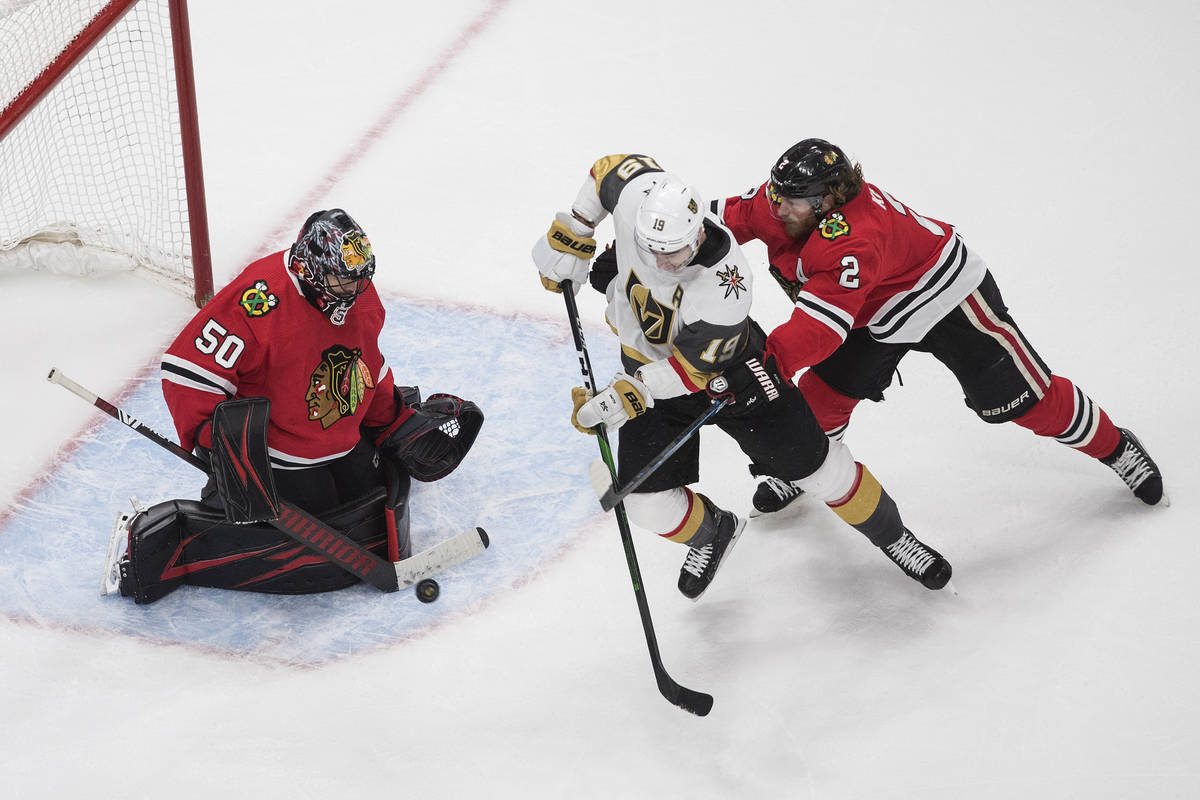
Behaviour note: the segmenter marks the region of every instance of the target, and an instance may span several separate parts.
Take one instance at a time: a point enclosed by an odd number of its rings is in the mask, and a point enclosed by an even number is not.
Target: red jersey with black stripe
[[[715,202],[715,210],[741,244],[754,238],[766,243],[770,272],[796,306],[789,320],[769,334],[766,352],[775,356],[783,374],[791,376],[804,367],[820,362],[838,348],[853,328],[866,327],[879,341],[916,342],[979,285],[987,269],[979,259],[969,259],[951,224],[918,214],[886,192],[868,182],[852,201],[828,213],[804,239],[792,239],[769,200],[765,183],[743,195]]]
[[[210,447],[209,421],[216,405],[229,398],[265,397],[271,401],[267,441],[273,467],[287,469],[311,467],[347,454],[361,440],[360,425],[386,427],[411,410],[399,406],[393,390],[393,375],[378,345],[386,314],[373,285],[358,297],[342,325],[334,325],[303,296],[298,280],[287,267],[287,250],[254,261],[198,312],[169,347],[162,360],[162,389],[182,446],[189,451],[197,444]]]

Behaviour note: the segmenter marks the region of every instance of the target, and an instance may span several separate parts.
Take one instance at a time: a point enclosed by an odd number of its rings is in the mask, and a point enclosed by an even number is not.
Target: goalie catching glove
[[[569,213],[559,212],[546,235],[539,238],[532,251],[531,256],[540,273],[543,286],[550,291],[561,294],[561,281],[571,280],[576,295],[587,278],[590,261],[596,250],[596,243],[593,237],[594,227]]]
[[[379,446],[381,455],[400,465],[412,477],[425,482],[436,481],[451,473],[467,455],[484,421],[483,413],[475,403],[447,394],[433,394],[425,401],[412,406],[413,411]]]
[[[583,433],[594,434],[592,428],[602,423],[610,429],[617,429],[627,421],[643,414],[654,405],[654,400],[646,386],[639,379],[619,371],[609,386],[591,397],[584,387],[574,387],[572,391],[573,405],[572,424]]]

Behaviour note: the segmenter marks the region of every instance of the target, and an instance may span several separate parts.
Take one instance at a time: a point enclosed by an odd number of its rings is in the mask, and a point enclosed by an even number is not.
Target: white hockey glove
[[[571,279],[576,294],[587,279],[590,261],[596,250],[596,243],[592,235],[595,229],[566,212],[559,212],[546,235],[539,238],[532,250],[532,258],[540,273],[543,286],[550,291],[561,294],[560,282]]]
[[[572,424],[583,433],[595,434],[594,427],[601,423],[610,429],[617,429],[627,421],[643,414],[654,405],[654,401],[645,385],[637,379],[623,372],[618,372],[610,385],[591,398],[584,387],[574,387],[572,391],[573,405]]]

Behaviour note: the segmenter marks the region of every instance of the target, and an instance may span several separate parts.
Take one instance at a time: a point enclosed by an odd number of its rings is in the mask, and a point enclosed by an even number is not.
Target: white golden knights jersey
[[[658,269],[653,256],[639,248],[634,237],[635,217],[644,195],[665,173],[651,157],[635,154],[605,156],[595,162],[572,207],[573,213],[596,224],[611,213],[614,222],[617,275],[608,285],[606,319],[620,339],[624,369],[638,372],[654,398],[672,397],[703,390],[708,380],[745,352],[762,350],[762,333],[750,320],[752,277],[746,260],[729,230],[710,212],[703,219],[706,238],[693,263],[674,274]]]

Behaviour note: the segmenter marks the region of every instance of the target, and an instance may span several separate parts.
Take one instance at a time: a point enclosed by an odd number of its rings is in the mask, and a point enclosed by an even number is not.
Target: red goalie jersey
[[[796,306],[789,320],[769,335],[767,353],[774,354],[784,376],[792,376],[801,369],[820,362],[840,346],[852,328],[867,327],[876,340],[896,342],[915,342],[977,287],[986,273],[982,260],[968,259],[951,225],[918,214],[869,182],[857,197],[825,216],[804,240],[791,239],[769,201],[766,183],[746,194],[716,202],[716,211],[741,243],[757,238],[767,245],[770,271]]]
[[[393,393],[393,375],[379,348],[378,340],[386,315],[373,285],[360,295],[342,325],[336,326],[303,297],[297,279],[286,267],[287,250],[253,262],[196,315],[172,344],[162,359],[162,388],[183,448],[210,447],[209,420],[217,403],[233,397],[266,397],[271,401],[268,447],[273,467],[285,469],[308,468],[346,455],[361,439],[360,425],[387,427],[412,411],[401,406]]]

